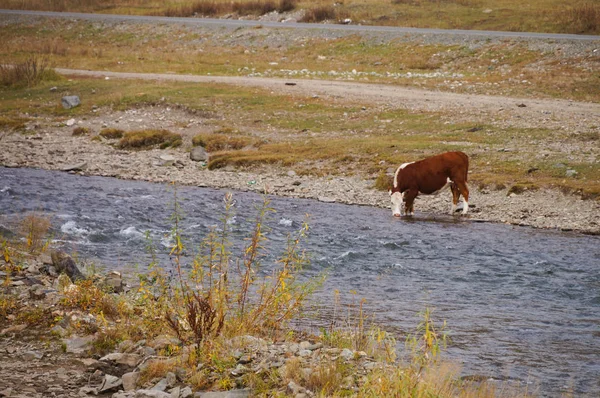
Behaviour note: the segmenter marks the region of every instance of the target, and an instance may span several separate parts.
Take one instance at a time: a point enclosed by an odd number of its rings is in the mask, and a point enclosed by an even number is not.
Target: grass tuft
[[[124,135],[125,132],[123,130],[114,128],[105,128],[100,131],[99,135],[104,138],[109,139],[121,139]]]
[[[86,127],[81,127],[81,126],[73,129],[72,136],[78,136],[89,135],[90,133],[90,129]]]
[[[335,8],[331,5],[320,5],[312,8],[307,9],[304,16],[300,20],[300,22],[310,23],[321,22],[328,20],[336,20],[336,13]]]
[[[155,147],[158,147],[162,149],[169,147],[179,147],[182,143],[182,136],[179,134],[173,133],[167,130],[155,130],[151,129],[149,130],[132,131],[124,134],[123,138],[118,142],[117,146],[122,149],[151,149]]]

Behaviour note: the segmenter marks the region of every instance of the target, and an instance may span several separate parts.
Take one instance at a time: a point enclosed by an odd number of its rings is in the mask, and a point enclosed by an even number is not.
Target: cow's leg
[[[467,214],[469,205],[468,206],[469,194],[469,190],[467,186],[466,182],[458,182],[456,183],[461,195],[463,196],[463,208],[462,215]]]
[[[455,212],[457,207],[459,198],[460,196],[460,192],[458,188],[454,182],[453,181],[450,185],[451,190],[452,194],[452,203],[450,213],[452,216]]]
[[[418,194],[418,190],[414,189],[410,189],[404,193],[405,214],[408,215],[413,215],[414,213],[414,201]]]

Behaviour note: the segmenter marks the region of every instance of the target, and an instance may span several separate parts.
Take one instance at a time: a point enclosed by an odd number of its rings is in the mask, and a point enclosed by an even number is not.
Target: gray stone
[[[135,391],[131,391],[127,392],[120,391],[115,393],[114,393],[111,398],[134,398],[135,396]],[[93,394],[96,395],[98,394]]]
[[[111,271],[106,277],[105,282],[104,280],[104,285],[110,289],[115,293],[119,293],[123,292],[123,285],[121,273],[117,271]]]
[[[135,367],[140,363],[142,359],[140,355],[136,354],[112,353],[105,356],[100,359],[102,361],[111,361],[119,364],[124,365],[131,367]]]
[[[112,391],[116,391],[121,385],[122,387],[122,380],[118,377],[107,374],[106,374],[103,381],[98,390],[99,393],[104,393]]]
[[[89,348],[90,343],[94,340],[92,336],[88,336],[82,337],[76,336],[71,338],[62,340],[66,347],[66,352],[76,354],[82,354],[86,352]]]
[[[162,335],[155,338],[155,339],[148,343],[149,346],[156,350],[160,350],[165,348],[170,345],[177,346],[181,345],[181,341],[178,338]]]
[[[53,251],[51,255],[52,259],[53,265],[59,273],[65,272],[69,278],[74,281],[80,279],[85,279],[84,275],[81,272],[77,267],[73,259],[67,254],[61,251]]]
[[[84,169],[87,165],[87,162],[84,161],[79,163],[78,163],[65,166],[60,170],[67,172],[72,171],[80,171]]]
[[[44,286],[40,285],[34,285],[29,288],[29,297],[34,300],[41,300],[45,298],[46,294]]]
[[[170,394],[171,398],[179,398],[180,396],[181,389],[179,386],[174,388],[170,391]]]
[[[140,374],[139,372],[130,372],[129,373],[125,373],[122,377],[123,387],[125,391],[131,391],[135,390]]]
[[[347,360],[350,360],[354,358],[354,353],[353,351],[346,348],[342,350],[342,351],[340,354],[341,357]]]
[[[188,386],[187,386],[181,390],[179,397],[182,398],[188,398],[193,396],[193,392],[191,388]]]
[[[75,95],[71,96],[66,96],[62,97],[61,102],[62,106],[66,109],[70,109],[79,106],[81,102],[79,97]]]
[[[329,203],[335,203],[337,199],[329,197],[325,196],[319,196],[318,199],[320,202]]]
[[[567,169],[565,175],[567,177],[574,177],[579,174],[578,173],[576,170],[572,169]]]
[[[174,387],[177,382],[177,376],[172,372],[168,372],[166,376],[167,386],[171,388]]]
[[[153,386],[150,390],[157,391],[162,391],[162,392],[166,391],[166,390],[168,386],[168,382],[166,378],[162,378],[158,383]]]
[[[31,350],[23,352],[22,357],[23,359],[27,361],[31,361],[35,359],[42,359],[44,355],[43,353],[36,351]]]
[[[74,125],[76,121],[74,121],[76,120],[72,118],[70,119],[65,122],[66,126],[70,127]]]
[[[135,398],[171,398],[171,394],[168,393],[163,391],[153,390],[137,390],[135,396]]]
[[[206,151],[203,147],[199,146],[195,146],[190,152],[190,159],[197,162],[204,161],[208,161],[209,157],[208,153]]]
[[[245,398],[250,397],[251,391],[250,389],[239,389],[237,390],[232,390],[220,392],[198,392],[194,394],[194,397],[205,398]]]

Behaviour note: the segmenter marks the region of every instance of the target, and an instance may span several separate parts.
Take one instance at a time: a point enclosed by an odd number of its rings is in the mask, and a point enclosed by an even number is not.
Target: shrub
[[[34,55],[29,57],[23,62],[13,65],[0,64],[0,84],[10,87],[24,87],[22,86],[32,87],[44,80],[54,80],[57,76],[53,69],[49,69],[48,61],[47,58],[40,58]]]
[[[393,181],[393,177],[388,175],[384,170],[380,171],[375,181],[374,186],[375,189],[381,191],[387,191],[392,188]]]
[[[120,129],[112,128],[105,128],[100,131],[99,135],[107,139],[119,139],[123,137],[124,133],[124,131]]]
[[[288,12],[294,10],[297,6],[297,0],[280,0],[279,6],[278,9],[279,12]]]
[[[33,213],[30,214],[26,215],[19,225],[19,231],[21,235],[25,240],[27,249],[32,253],[40,251],[46,246],[46,242],[44,240],[50,228],[51,224],[49,217]]]
[[[122,149],[149,149],[157,146],[162,149],[169,147],[179,147],[182,143],[182,138],[180,134],[171,133],[169,130],[141,130],[139,131],[126,132],[119,142],[117,146]]]
[[[300,22],[306,22],[310,23],[315,22],[321,22],[327,20],[331,20],[336,19],[336,13],[334,7],[330,5],[322,5],[324,6],[319,6],[309,9],[307,9],[305,14],[300,20]]]
[[[253,0],[255,1],[237,2],[232,3],[232,10],[240,14],[254,14],[263,15],[276,10],[277,8],[273,0]]]

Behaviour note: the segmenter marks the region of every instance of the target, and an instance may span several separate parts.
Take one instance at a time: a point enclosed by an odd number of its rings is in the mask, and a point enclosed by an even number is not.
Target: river
[[[332,306],[336,289],[348,304],[364,298],[369,315],[402,341],[420,320],[417,313],[429,306],[436,322],[447,321],[450,343],[444,357],[462,365],[464,375],[482,375],[526,384],[529,391],[547,397],[571,392],[578,396],[600,396],[600,237],[487,223],[475,223],[466,219],[418,214],[411,220],[393,218],[387,209],[319,202],[312,200],[269,197],[275,212],[269,218],[266,266],[283,250],[288,234],[296,232],[308,213],[310,229],[305,244],[312,260],[305,273],[311,277],[327,270],[328,276],[312,303],[324,313]],[[167,259],[174,193],[171,185],[97,177],[86,177],[53,171],[0,168],[0,231],[12,229],[9,225],[17,216],[32,211],[51,215],[55,242],[102,268],[141,273],[150,261],[145,234],[149,234]],[[182,227],[184,237],[196,244],[222,218],[224,190],[192,187],[177,187],[177,194],[184,216]],[[239,249],[250,232],[262,197],[253,193],[233,192],[236,214],[230,222],[235,251]],[[305,320],[307,328],[318,328],[321,314]]]

